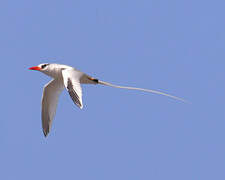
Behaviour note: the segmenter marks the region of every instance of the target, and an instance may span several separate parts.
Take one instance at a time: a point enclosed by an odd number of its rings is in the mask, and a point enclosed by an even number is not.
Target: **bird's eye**
[[[44,64],[40,67],[43,69],[49,64]]]

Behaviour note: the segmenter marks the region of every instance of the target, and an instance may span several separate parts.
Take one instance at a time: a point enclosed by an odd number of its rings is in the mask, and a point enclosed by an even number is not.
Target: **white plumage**
[[[72,67],[66,65],[56,64],[50,64],[44,63],[46,64],[41,64],[37,66],[29,68],[31,70],[37,70],[53,78],[50,82],[46,84],[43,91],[42,102],[42,126],[45,137],[47,136],[50,130],[55,114],[57,106],[59,96],[63,89],[66,88],[70,96],[73,101],[79,108],[83,109],[82,96],[82,91],[81,84],[99,84],[119,88],[135,90],[143,91],[153,93],[159,94],[173,98],[185,102],[185,100],[165,93],[153,90],[140,88],[131,87],[114,85],[110,83],[99,80],[91,77],[84,73],[79,71]]]

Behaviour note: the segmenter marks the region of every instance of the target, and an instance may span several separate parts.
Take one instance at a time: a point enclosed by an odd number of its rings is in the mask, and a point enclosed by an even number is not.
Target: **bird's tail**
[[[143,91],[157,94],[163,95],[177,100],[182,101],[187,103],[187,101],[183,99],[169,94],[154,90],[139,88],[134,87],[120,86],[116,85],[106,82],[98,80],[98,84],[100,84],[113,87],[116,88],[126,89],[135,90]]]

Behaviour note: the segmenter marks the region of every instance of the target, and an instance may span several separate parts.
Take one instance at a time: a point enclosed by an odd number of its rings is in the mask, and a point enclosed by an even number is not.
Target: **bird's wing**
[[[54,116],[55,116],[57,104],[58,102],[58,98],[60,94],[64,88],[63,82],[57,79],[54,79],[49,82],[49,83],[45,85],[43,92],[42,101],[42,126],[45,137],[47,136],[50,130]]]
[[[73,69],[66,69],[62,71],[63,78],[65,87],[67,90],[70,96],[73,101],[78,107],[82,109],[83,108],[82,99],[82,89],[80,84],[80,80],[84,73],[77,71]]]

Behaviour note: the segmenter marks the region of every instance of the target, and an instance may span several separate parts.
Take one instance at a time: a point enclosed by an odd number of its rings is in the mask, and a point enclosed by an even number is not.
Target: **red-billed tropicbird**
[[[181,101],[186,101],[182,99],[162,92],[147,89],[132,87],[120,86],[116,85],[96,79],[74,68],[66,65],[56,64],[51,64],[45,63],[40,65],[29,68],[31,70],[37,70],[53,78],[50,82],[45,85],[44,87],[42,99],[42,126],[45,137],[47,136],[50,130],[53,119],[55,115],[57,106],[58,98],[63,89],[66,88],[70,96],[73,101],[79,108],[83,109],[82,96],[82,91],[81,84],[99,84],[113,87],[126,89],[137,90],[153,93],[164,95]]]

